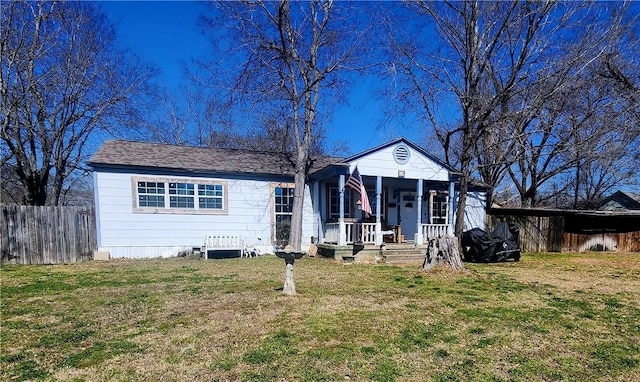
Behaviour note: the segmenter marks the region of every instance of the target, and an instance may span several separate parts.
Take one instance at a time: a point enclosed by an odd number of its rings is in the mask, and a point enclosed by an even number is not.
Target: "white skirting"
[[[140,259],[145,258],[164,258],[175,257],[183,251],[191,252],[194,247],[182,246],[107,246],[102,246],[97,249],[101,252],[109,252],[111,259],[122,258]]]

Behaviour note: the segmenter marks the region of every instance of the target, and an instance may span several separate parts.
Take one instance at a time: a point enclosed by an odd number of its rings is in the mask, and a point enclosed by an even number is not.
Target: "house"
[[[640,210],[640,193],[635,193],[618,190],[613,194],[603,200],[598,210],[613,211],[619,211]]]
[[[114,257],[138,258],[175,256],[179,252],[201,246],[206,235],[241,235],[246,243],[264,253],[273,253],[274,247],[287,242],[294,192],[292,163],[284,154],[228,149],[194,147],[114,140],[103,143],[88,164],[93,168],[97,227],[98,250]],[[403,137],[347,158],[322,157],[313,159],[304,193],[303,249],[308,249],[312,242],[340,246],[352,245],[356,241],[378,246],[389,241],[423,244],[430,238],[452,232],[456,205],[455,191],[459,173],[414,143]],[[476,227],[484,229],[486,216],[485,190],[474,187],[468,196],[465,212],[465,230]],[[359,194],[345,187],[345,182],[357,166],[373,209],[372,217],[357,225]]]

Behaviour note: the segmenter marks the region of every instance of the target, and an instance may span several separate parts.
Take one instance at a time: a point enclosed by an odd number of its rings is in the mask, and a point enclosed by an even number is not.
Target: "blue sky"
[[[210,45],[197,23],[200,12],[208,5],[203,1],[107,1],[102,2],[103,11],[116,26],[120,45],[131,50],[161,70],[161,75],[158,79],[158,83],[170,89],[177,87],[183,80],[183,64],[188,64],[195,58],[201,58],[207,55]],[[402,136],[406,137],[425,147],[434,148],[434,155],[439,149],[432,136],[428,134],[425,127],[416,125],[412,119],[404,115],[396,115],[395,119],[384,124],[386,104],[376,98],[375,86],[380,80],[372,75],[365,78],[357,80],[355,86],[347,91],[346,97],[348,104],[333,110],[327,129],[328,140],[326,146],[330,151],[334,144],[344,142],[350,151],[339,155],[355,154]],[[455,118],[454,114],[446,118]]]
[[[104,1],[103,6],[104,13],[116,24],[119,43],[137,54],[160,69],[162,74],[157,82],[171,89],[177,87],[182,80],[183,63],[189,63],[193,58],[202,57],[209,47],[207,39],[202,33],[197,23],[199,12],[206,6],[206,2],[192,1]],[[390,124],[380,127],[381,122],[385,117],[382,103],[375,99],[375,79],[371,78],[360,81],[347,94],[348,104],[334,111],[327,129],[328,145],[329,149],[334,142],[345,141],[353,154],[357,153],[399,137],[404,136],[419,143],[421,138],[417,130],[404,128]]]

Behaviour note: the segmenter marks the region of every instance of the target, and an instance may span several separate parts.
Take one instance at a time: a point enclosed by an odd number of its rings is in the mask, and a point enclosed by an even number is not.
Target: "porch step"
[[[420,265],[424,263],[425,256],[419,248],[411,247],[409,248],[401,249],[397,248],[381,251],[382,257],[385,263],[392,264],[413,264]]]
[[[410,250],[416,250],[418,249],[415,244],[411,243],[386,243],[384,247],[387,251],[392,251],[399,250],[403,251]]]

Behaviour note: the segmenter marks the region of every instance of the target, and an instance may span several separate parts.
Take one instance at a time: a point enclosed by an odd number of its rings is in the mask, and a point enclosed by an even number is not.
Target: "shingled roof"
[[[294,175],[292,163],[285,154],[245,150],[187,146],[117,140],[109,140],[104,142],[88,163],[92,167],[115,167],[130,166],[144,168],[158,168],[191,172],[208,173],[231,173],[273,175]],[[330,165],[341,162],[342,158],[324,157],[313,158],[310,174]]]
[[[603,201],[598,209],[601,210],[621,211],[628,210],[640,210],[640,193],[629,192],[625,191],[618,190]]]

